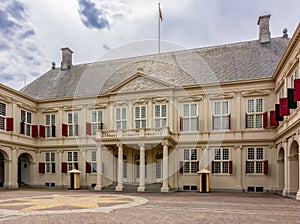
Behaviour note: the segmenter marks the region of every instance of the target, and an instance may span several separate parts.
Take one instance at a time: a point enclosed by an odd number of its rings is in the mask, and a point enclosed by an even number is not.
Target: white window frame
[[[69,171],[75,168],[75,164],[76,162],[78,166],[79,162],[78,164],[79,157],[78,159],[79,154],[78,151],[68,151],[67,154],[68,171]]]
[[[45,133],[46,131],[45,136],[46,138],[53,137],[55,136],[52,136],[52,129],[55,128],[56,124],[56,114],[45,114]],[[54,124],[54,128],[53,126]]]
[[[228,148],[215,148],[214,151],[214,174],[229,174],[229,170],[230,154],[230,149]]]
[[[246,173],[249,174],[264,174],[264,161],[265,151],[263,147],[249,147],[247,150],[247,162]]]
[[[184,149],[183,152],[183,173],[186,174],[197,174],[198,163],[198,150],[195,148],[191,149]]]
[[[115,121],[116,129],[118,130],[127,129],[127,107],[117,107],[115,110]]]
[[[31,136],[31,132],[32,120],[32,113],[28,111],[21,109],[20,116],[20,117],[21,122],[24,122],[24,132],[25,132],[24,134],[28,136]]]
[[[187,131],[185,132],[193,131],[197,131],[198,129],[198,104],[196,103],[186,103],[182,104],[182,131]],[[194,106],[195,108],[193,109],[192,107]]]
[[[77,111],[72,111],[67,113],[68,129],[68,136],[72,137],[73,136],[79,136],[79,112]]]
[[[53,165],[55,168],[55,152],[45,152],[45,172],[48,173],[52,173]]]
[[[264,104],[264,99],[262,98],[250,98],[252,99],[247,99],[247,128],[252,129],[262,129],[263,127],[263,122]],[[249,101],[253,101],[253,110],[250,111],[251,108],[249,106]],[[261,111],[258,110],[258,101],[261,100],[261,107]]]
[[[90,159],[91,173],[96,173],[97,171],[97,152],[96,150],[92,150],[91,152],[90,150]]]
[[[7,105],[4,103],[0,102],[0,129],[2,130],[6,130],[6,124],[5,120],[6,122],[7,109]]]
[[[167,104],[156,104],[158,105],[154,105],[154,128],[158,128],[167,127],[167,120],[168,112],[168,108]],[[165,114],[164,112],[163,110],[165,110]]]
[[[229,122],[230,122],[229,118],[230,112],[229,114],[230,109],[230,105],[228,100],[224,100],[220,101],[214,101],[213,104],[213,125],[212,129],[215,130],[228,130],[230,126]],[[216,104],[220,104],[219,113],[217,113]],[[227,105],[227,112],[223,110],[225,110],[224,106],[225,102]]]
[[[135,123],[135,128],[146,128],[147,124],[147,107],[144,105],[139,105],[141,106],[136,106],[134,107]]]
[[[103,116],[104,114],[103,110],[92,110],[91,113],[91,121],[92,131],[92,135],[96,135],[97,130],[101,130],[99,129],[103,128]]]

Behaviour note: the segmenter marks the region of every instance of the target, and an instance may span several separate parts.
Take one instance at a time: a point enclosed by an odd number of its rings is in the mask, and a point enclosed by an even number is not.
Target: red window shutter
[[[185,162],[181,161],[179,163],[179,173],[183,173],[184,169],[184,163]]]
[[[45,126],[41,125],[39,126],[40,136],[40,137],[45,138]]]
[[[270,126],[273,127],[277,127],[279,125],[279,121],[276,120],[276,111],[270,111]]]
[[[300,101],[300,79],[295,79],[294,82],[294,101],[297,102],[295,101]]]
[[[245,127],[248,128],[248,114],[246,112],[245,117]]]
[[[290,113],[288,106],[288,98],[280,98],[280,108],[279,113],[280,111],[280,116],[288,116]]]
[[[67,137],[68,135],[68,125],[66,124],[62,124],[62,136],[63,136]]]
[[[291,109],[296,109],[297,107],[297,102],[294,101],[294,90],[293,88],[289,88],[287,89],[288,99],[288,108]]]
[[[264,172],[263,170],[264,174],[268,174],[268,160],[265,160],[264,163]]]
[[[91,164],[88,162],[86,162],[86,173],[91,173]]]
[[[283,121],[283,117],[281,116],[280,115],[280,105],[279,104],[275,104],[276,119],[278,121]]]
[[[232,161],[229,161],[229,174],[232,174],[233,165]]]
[[[263,113],[263,128],[267,128],[268,126],[268,111],[267,111]]]
[[[213,160],[211,164],[212,168],[211,166],[212,173],[215,173],[215,165],[214,167],[215,163]]]
[[[32,125],[32,137],[38,137],[38,125]]]
[[[67,173],[67,167],[68,163],[66,162],[62,162],[62,173]]]
[[[180,117],[180,131],[183,131],[183,117]]]
[[[229,114],[228,117],[228,129],[231,129],[231,114]]]
[[[88,122],[86,122],[86,135],[90,135],[91,137],[92,133],[92,124]]]
[[[45,173],[45,163],[39,163],[39,173]]]
[[[13,118],[6,118],[6,131],[13,131]]]

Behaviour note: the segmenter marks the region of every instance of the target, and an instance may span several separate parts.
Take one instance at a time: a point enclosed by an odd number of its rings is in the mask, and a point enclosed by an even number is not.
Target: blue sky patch
[[[81,15],[81,19],[84,25],[89,28],[93,29],[94,28],[99,29],[103,29],[110,26],[107,18],[105,17],[106,15],[105,11],[99,8],[96,8],[96,6],[93,2],[86,0],[81,0],[79,1],[80,9],[79,7],[79,12]]]

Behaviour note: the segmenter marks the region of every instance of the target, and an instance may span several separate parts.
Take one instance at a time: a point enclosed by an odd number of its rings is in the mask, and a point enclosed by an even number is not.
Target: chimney
[[[72,65],[72,55],[73,51],[70,49],[66,47],[67,48],[61,48],[62,54],[61,69],[62,70],[70,69]]]
[[[271,35],[269,27],[269,23],[271,15],[264,15],[259,17],[257,25],[259,25],[259,39],[260,43],[267,43],[271,41]]]

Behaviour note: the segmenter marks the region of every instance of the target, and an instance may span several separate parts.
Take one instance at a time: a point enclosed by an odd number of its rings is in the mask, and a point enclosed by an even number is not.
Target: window
[[[96,151],[91,151],[91,161],[90,159],[91,163],[90,161],[91,167],[91,172],[93,173],[97,172],[97,164],[96,155]]]
[[[120,130],[121,129],[127,129],[127,108],[123,107],[121,108],[116,108],[116,129]]]
[[[31,112],[25,111],[26,110],[21,110],[21,129],[20,133],[23,134],[25,134],[29,136],[31,135],[31,130],[32,116]]]
[[[68,112],[68,136],[79,136],[79,129],[78,125],[79,119],[78,120],[79,114],[78,112]]]
[[[146,128],[146,106],[136,106],[135,109],[135,128]]]
[[[263,126],[263,99],[261,98],[257,98],[259,99],[248,99],[247,102],[247,107],[246,124],[246,128],[262,128]]]
[[[45,155],[45,167],[46,169],[45,168],[46,173],[55,173],[55,153],[53,152],[46,152]]]
[[[261,174],[266,172],[264,164],[266,161],[262,160],[264,159],[264,152],[263,148],[259,148],[261,147],[257,148],[248,148],[247,153],[246,172],[246,173],[250,173],[255,174],[253,173]]]
[[[6,112],[6,104],[2,103],[0,103],[0,128],[1,130],[5,130],[5,126]]]
[[[55,114],[46,114],[45,117],[45,125],[46,137],[55,137],[56,133],[55,135],[55,128],[56,130],[55,123]]]
[[[92,128],[92,135],[96,135],[96,131],[99,130],[103,129],[103,111],[101,110],[94,110],[96,111],[92,111],[92,117],[91,121],[93,122],[91,122]]]
[[[229,102],[227,101],[216,101],[215,103],[214,101],[213,116],[213,130],[221,130],[230,129],[230,123],[229,106]]]
[[[196,173],[198,170],[198,162],[197,149],[184,149],[184,157],[183,172],[186,173]]]
[[[157,128],[166,127],[167,125],[167,105],[163,104],[164,105],[155,105],[155,128]]]
[[[68,171],[74,169],[72,168],[78,169],[78,152],[68,152]]]
[[[278,103],[279,101],[280,98],[284,98],[284,90],[282,87],[278,94]]]
[[[214,150],[214,160],[212,164],[213,168],[212,167],[213,173],[221,174],[222,173],[231,173],[232,171],[232,164],[230,160],[229,162],[229,149],[227,148],[217,148],[215,149]]]
[[[197,105],[196,103],[193,103],[189,104],[183,104],[183,110],[182,115],[183,113],[182,121],[182,125],[181,130],[186,131],[197,131],[198,129],[198,114]]]

